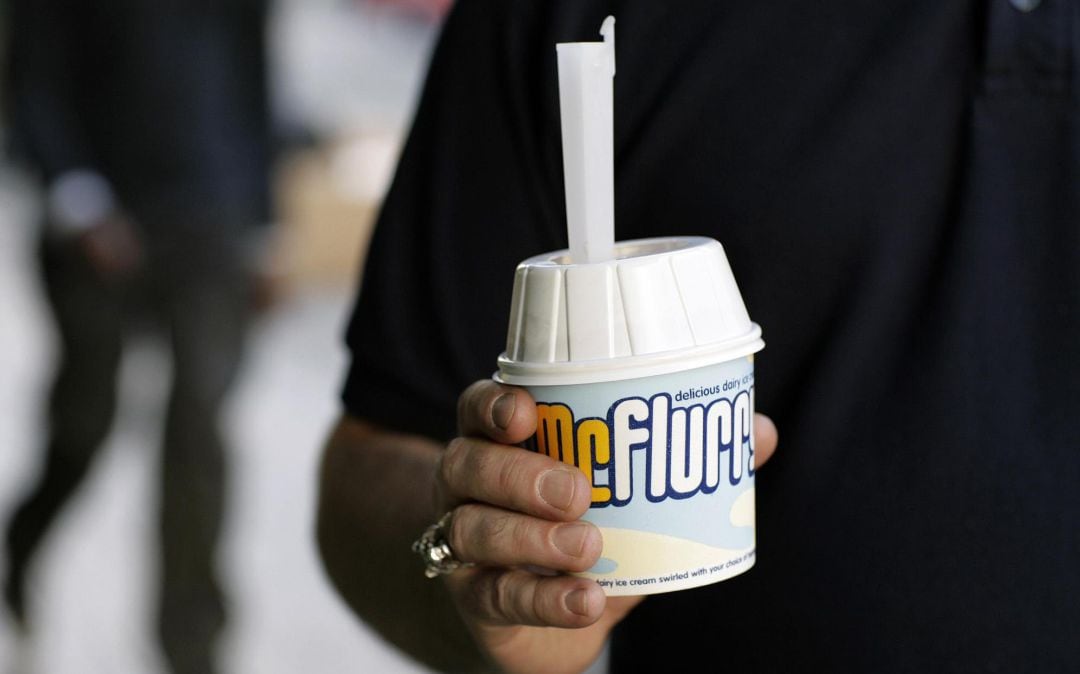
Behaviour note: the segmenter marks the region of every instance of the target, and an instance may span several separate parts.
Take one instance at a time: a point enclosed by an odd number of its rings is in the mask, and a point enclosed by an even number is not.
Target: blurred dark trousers
[[[138,275],[120,282],[105,282],[71,243],[43,245],[41,260],[45,287],[56,321],[61,344],[60,362],[50,399],[48,444],[41,478],[18,507],[7,532],[10,582],[22,583],[34,555],[62,507],[82,481],[108,433],[116,411],[118,371],[125,334],[147,321],[162,331],[171,353],[173,370],[163,435],[159,501],[161,555],[158,630],[165,656],[176,674],[214,672],[214,643],[225,622],[225,602],[216,571],[216,549],[225,505],[226,465],[218,418],[222,402],[232,383],[242,351],[250,287],[239,247],[218,230],[184,240],[170,240],[148,249],[147,263]]]

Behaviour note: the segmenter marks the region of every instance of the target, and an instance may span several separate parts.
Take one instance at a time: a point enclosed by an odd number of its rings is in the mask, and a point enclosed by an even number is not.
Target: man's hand
[[[445,575],[445,582],[470,630],[495,662],[507,671],[547,673],[583,671],[598,655],[612,627],[644,598],[640,597],[606,597],[595,581],[568,575],[553,575],[540,571],[581,572],[595,564],[602,550],[601,534],[594,525],[578,520],[590,506],[591,486],[582,471],[547,456],[512,446],[529,438],[536,430],[536,406],[526,390],[481,380],[467,389],[460,398],[458,414],[461,436],[449,444],[437,467],[435,507],[439,514],[454,510],[448,537],[457,559],[478,565]],[[755,416],[755,457],[759,467],[776,449],[777,431],[767,416]]]
[[[110,282],[124,279],[137,271],[143,264],[144,254],[142,246],[133,223],[120,211],[114,211],[90,227],[75,235],[75,243],[94,270],[103,281]]]
[[[536,404],[525,390],[484,381],[474,384],[459,397],[460,436],[445,448],[425,437],[388,430],[345,415],[328,440],[322,464],[317,534],[322,559],[331,581],[354,611],[391,643],[437,670],[490,672],[492,660],[501,671],[554,673],[582,671],[597,657],[611,629],[642,599],[638,597],[606,597],[594,581],[557,573],[583,571],[594,563],[601,551],[601,535],[593,525],[578,521],[589,506],[591,487],[580,470],[515,446],[536,432]],[[409,547],[425,527],[452,510],[449,541],[457,556],[478,566],[460,569],[436,581],[424,577],[423,566]],[[755,418],[755,458],[760,466],[776,448],[776,429],[766,417]]]

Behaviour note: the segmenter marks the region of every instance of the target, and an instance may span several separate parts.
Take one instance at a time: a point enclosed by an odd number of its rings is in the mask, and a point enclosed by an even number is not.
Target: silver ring
[[[448,541],[447,530],[453,511],[447,511],[438,522],[428,527],[423,533],[412,545],[412,550],[421,556],[425,564],[425,577],[432,578],[451,573],[456,570],[473,566],[473,564],[456,559]]]

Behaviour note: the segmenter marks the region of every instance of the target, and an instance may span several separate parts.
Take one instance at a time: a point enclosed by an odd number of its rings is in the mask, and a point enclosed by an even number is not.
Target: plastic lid
[[[615,245],[615,259],[599,263],[572,264],[566,249],[526,259],[518,266],[515,277],[506,351],[498,359],[497,381],[521,385],[561,385],[610,381],[680,371],[747,356],[764,348],[760,328],[750,320],[721,243],[706,237],[674,237],[620,242]]]

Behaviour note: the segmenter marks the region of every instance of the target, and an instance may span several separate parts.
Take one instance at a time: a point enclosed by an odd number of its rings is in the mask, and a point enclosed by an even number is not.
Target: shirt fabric
[[[647,598],[614,633],[611,671],[677,671],[701,661],[716,670],[789,672],[1068,671],[1080,662],[1080,157],[1080,2],[1045,0],[1026,13],[1004,0],[876,2],[526,2],[463,0],[448,17],[394,182],[381,212],[348,338],[353,360],[342,398],[350,415],[443,440],[455,434],[455,397],[473,380],[490,376],[504,347],[514,267],[527,256],[566,247],[555,43],[594,39],[605,15],[617,17],[615,100],[616,232],[618,240],[667,235],[706,235],[722,241],[752,318],[762,326],[767,346],[756,358],[757,409],[774,417],[782,438],[775,458],[757,474],[757,559],[755,569],[719,584]]]
[[[9,16],[11,30],[5,106],[10,119],[12,153],[51,184],[74,171],[92,171],[107,181],[121,207],[133,214],[147,236],[168,236],[168,230],[201,227],[263,226],[273,218],[270,193],[271,136],[266,75],[264,28],[267,4],[264,0],[10,0]]]

